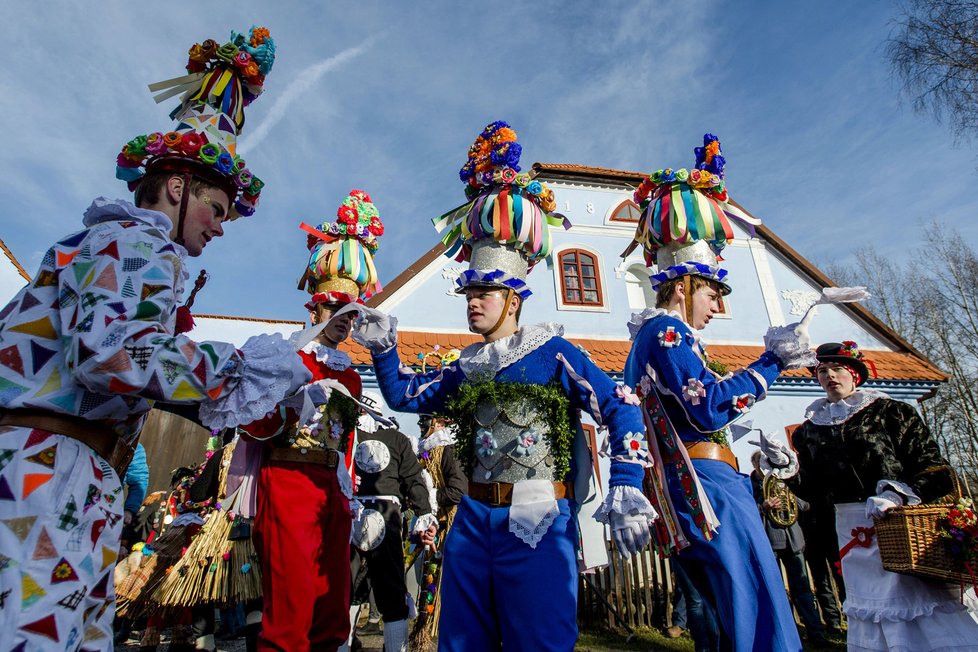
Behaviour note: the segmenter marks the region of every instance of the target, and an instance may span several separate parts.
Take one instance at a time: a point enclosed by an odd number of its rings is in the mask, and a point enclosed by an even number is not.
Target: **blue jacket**
[[[140,442],[137,447],[124,479],[124,484],[128,489],[127,495],[124,506],[124,511],[130,511],[133,515],[137,513],[146,495],[149,479],[149,471],[145,449]]]

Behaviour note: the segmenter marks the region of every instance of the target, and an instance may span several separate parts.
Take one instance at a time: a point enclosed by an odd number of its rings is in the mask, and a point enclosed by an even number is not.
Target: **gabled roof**
[[[0,250],[9,260],[23,279],[28,282],[32,280],[30,276],[20,264],[5,243],[0,238]]]
[[[947,377],[924,359],[910,353],[881,351],[871,351],[866,356],[875,363],[879,380],[910,381],[943,381]],[[432,352],[437,344],[443,352],[454,348],[461,349],[483,338],[471,333],[438,333],[423,331],[398,331],[398,349],[402,364],[420,367],[419,356]],[[632,343],[627,340],[599,340],[572,337],[568,339],[573,343],[584,348],[599,367],[607,372],[622,372]],[[709,350],[711,360],[716,360],[734,369],[746,366],[758,358],[764,350],[762,346],[710,345]],[[362,347],[347,341],[340,347],[353,357],[354,364],[367,365],[372,364],[370,353]],[[804,369],[786,371],[783,376],[801,378],[807,378],[811,375]]]

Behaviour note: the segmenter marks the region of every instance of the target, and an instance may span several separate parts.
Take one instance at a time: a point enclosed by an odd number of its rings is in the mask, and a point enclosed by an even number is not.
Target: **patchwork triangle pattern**
[[[21,594],[22,608],[25,609],[34,604],[44,596],[46,595],[46,591],[36,582],[33,577],[26,573],[21,572]]]
[[[57,446],[52,445],[26,458],[27,461],[42,465],[52,469],[55,463],[57,451]]]
[[[110,573],[106,573],[96,584],[90,592],[90,596],[94,598],[103,598],[107,597],[108,582],[110,577]]]
[[[29,292],[26,292],[23,297],[20,305],[19,312],[23,313],[27,310],[36,306],[41,305],[41,302]]]
[[[21,376],[24,376],[24,371],[23,360],[16,345],[12,345],[7,347],[0,349],[0,364],[11,369]]]
[[[60,642],[59,635],[55,618],[53,614],[49,615],[36,621],[21,626],[20,630],[27,632],[44,636],[49,639],[56,642]]]
[[[48,559],[57,557],[57,551],[45,527],[42,527],[32,558],[36,560]]]
[[[54,329],[49,317],[45,316],[33,321],[23,323],[12,326],[8,326],[7,330],[14,332],[18,332],[39,337],[46,339],[57,339],[57,334]]]
[[[40,345],[34,341],[30,341],[30,345],[32,362],[32,372],[36,375],[53,356],[57,353],[55,350],[49,349]]]
[[[66,559],[63,556],[52,571],[51,582],[54,584],[71,581],[78,581],[79,577],[74,569]]]
[[[5,477],[0,476],[0,500],[5,500],[12,501],[16,499],[7,480]]]
[[[54,473],[29,473],[24,475],[22,499],[26,499],[30,495],[39,488],[48,482],[54,477]]]
[[[37,518],[36,516],[25,516],[6,519],[0,521],[12,531],[23,544],[29,534]]]

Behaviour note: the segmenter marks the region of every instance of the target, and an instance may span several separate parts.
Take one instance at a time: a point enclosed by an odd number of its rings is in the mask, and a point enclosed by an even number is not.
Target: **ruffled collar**
[[[97,197],[84,213],[83,223],[87,228],[103,222],[129,219],[143,223],[160,230],[169,235],[173,228],[173,223],[167,215],[159,211],[140,208],[127,201],[119,199],[111,200],[104,197]]]
[[[313,340],[300,349],[307,354],[314,355],[316,360],[331,369],[338,371],[342,371],[348,369],[352,364],[352,358],[347,353],[327,346]]]
[[[629,339],[633,341],[642,327],[645,323],[660,316],[667,315],[674,317],[685,323],[683,318],[677,311],[668,311],[662,308],[647,308],[639,312],[633,313],[627,324],[629,335]]]
[[[462,350],[458,363],[460,369],[468,379],[484,378],[491,379],[503,369],[513,364],[541,346],[554,337],[563,335],[564,328],[553,321],[539,324],[521,327],[512,335],[490,342],[478,342],[470,345]]]
[[[451,430],[446,428],[442,428],[421,439],[420,444],[420,448],[421,452],[427,452],[441,446],[454,445],[456,441],[455,437]]]
[[[832,403],[825,398],[818,399],[807,408],[806,419],[817,425],[829,426],[843,423],[860,411],[877,400],[890,398],[886,393],[872,389],[863,389],[855,392],[845,399]]]

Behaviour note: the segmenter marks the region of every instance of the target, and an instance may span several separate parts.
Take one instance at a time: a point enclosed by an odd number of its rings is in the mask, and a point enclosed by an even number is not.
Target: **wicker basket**
[[[951,554],[947,540],[939,534],[947,525],[948,514],[960,497],[960,486],[952,472],[955,488],[955,492],[944,498],[940,503],[897,507],[888,511],[884,517],[875,521],[875,530],[883,568],[889,571],[953,583],[971,582],[971,577],[964,567],[963,562]]]

